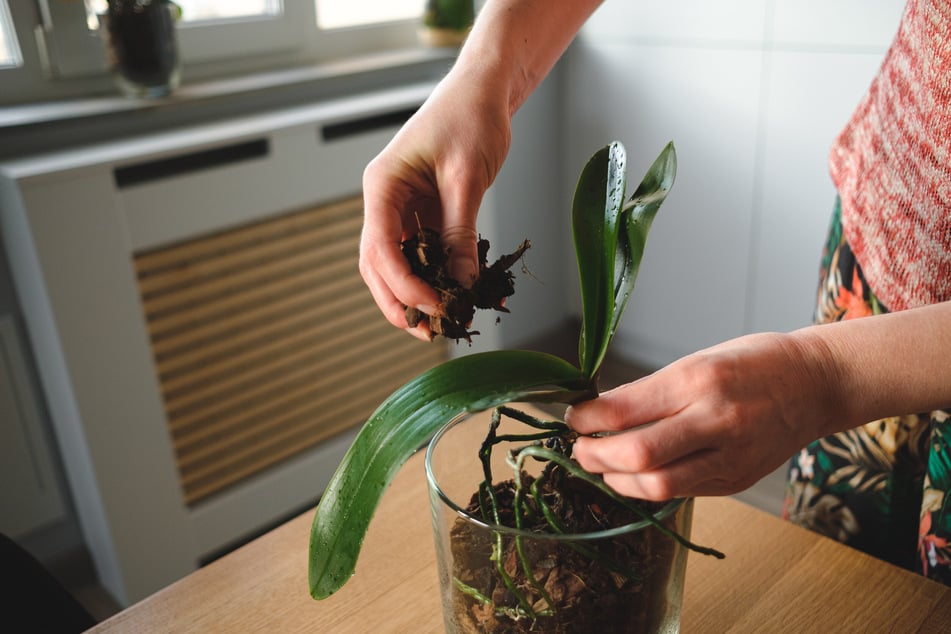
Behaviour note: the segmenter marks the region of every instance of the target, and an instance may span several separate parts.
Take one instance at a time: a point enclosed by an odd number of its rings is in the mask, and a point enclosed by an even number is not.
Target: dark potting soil
[[[451,546],[453,557],[453,616],[460,631],[504,633],[539,632],[607,633],[656,632],[668,614],[668,589],[672,558],[677,556],[678,544],[652,527],[608,539],[575,542],[576,547],[554,539],[522,539],[522,553],[531,563],[529,577],[512,536],[502,537],[500,563],[515,588],[522,594],[523,605],[502,579],[492,552],[497,543],[495,534],[460,518],[451,529]],[[569,476],[544,480],[540,493],[558,518],[564,533],[588,533],[638,522],[642,517],[583,481]],[[495,485],[501,524],[514,526],[514,483],[510,480]],[[524,529],[551,531],[533,500],[535,519]],[[478,495],[474,495],[467,512],[479,517]],[[643,508],[653,514],[663,505],[644,502]],[[529,605],[536,616],[526,615],[524,604]],[[663,521],[673,529],[674,516]],[[462,590],[475,589],[481,596]]]
[[[401,246],[404,257],[408,260],[413,274],[421,278],[439,293],[441,300],[437,307],[438,314],[432,318],[412,307],[406,308],[406,320],[409,327],[414,327],[424,320],[428,320],[433,336],[442,336],[456,340],[465,339],[471,343],[471,337],[480,333],[468,330],[477,309],[492,309],[503,312],[509,312],[504,306],[504,299],[514,294],[514,276],[510,270],[530,246],[529,240],[524,240],[515,252],[501,257],[491,265],[487,264],[489,242],[482,238],[478,242],[479,275],[470,288],[466,288],[451,276],[448,271],[449,250],[443,245],[438,233],[432,229],[421,228],[418,234],[404,241]]]

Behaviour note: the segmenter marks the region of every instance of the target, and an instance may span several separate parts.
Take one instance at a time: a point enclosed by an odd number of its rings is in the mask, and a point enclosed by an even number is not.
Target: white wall
[[[564,280],[574,274],[574,252],[564,250],[567,221],[556,221],[571,203],[562,196],[559,131],[562,119],[560,74],[554,73],[541,84],[514,117],[511,147],[505,164],[483,200],[478,219],[478,232],[491,243],[488,258],[490,263],[504,254],[513,252],[525,238],[533,243],[521,262],[511,269],[516,278],[516,293],[505,303],[511,314],[501,314],[494,311],[478,311],[472,329],[481,332],[468,346],[464,341],[451,349],[459,354],[518,346],[560,326],[571,315],[565,302]]]
[[[634,295],[612,351],[634,361],[657,367],[695,350],[750,331],[793,329],[809,323],[817,280],[818,263],[835,194],[826,167],[829,146],[869,84],[898,25],[904,0],[648,0],[640,1],[606,0],[583,30],[564,61],[563,171],[574,178],[593,151],[615,139],[625,144],[629,159],[629,189],[635,187],[644,171],[669,139],[676,143],[679,160],[678,182],[654,225]],[[562,196],[569,201],[574,182],[566,182]],[[570,310],[578,305],[576,294],[567,294]]]

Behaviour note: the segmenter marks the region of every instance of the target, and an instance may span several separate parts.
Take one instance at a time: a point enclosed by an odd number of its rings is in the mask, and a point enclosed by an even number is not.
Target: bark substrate
[[[515,252],[501,257],[490,265],[486,262],[489,246],[488,240],[478,239],[479,275],[468,289],[452,277],[448,271],[449,251],[442,243],[439,234],[433,230],[422,227],[417,235],[408,239],[401,244],[402,253],[409,263],[413,274],[419,277],[438,292],[441,298],[435,316],[429,317],[412,306],[406,308],[406,320],[409,327],[414,327],[424,320],[428,320],[431,332],[434,337],[439,335],[456,340],[463,339],[471,343],[471,337],[480,333],[468,330],[477,309],[492,309],[502,312],[509,312],[504,306],[504,300],[514,294],[514,276],[510,270],[531,245],[528,240],[523,241]]]
[[[560,540],[523,538],[522,551],[529,561],[534,585],[528,579],[512,536],[502,537],[501,565],[525,600],[538,615],[533,619],[519,609],[519,601],[502,580],[493,557],[496,535],[459,517],[450,532],[453,557],[452,617],[460,632],[487,632],[500,633],[543,632],[559,633],[578,632],[603,634],[659,631],[668,613],[668,590],[672,565],[679,545],[652,526],[607,539],[574,542],[589,552],[583,553]],[[541,492],[567,533],[594,532],[637,522],[641,517],[575,477],[566,476],[553,488],[547,480]],[[503,525],[513,526],[514,484],[511,480],[494,485]],[[467,512],[479,517],[478,496],[474,495]],[[532,530],[551,532],[542,518]],[[644,509],[654,514],[661,505],[644,502]],[[663,521],[672,529],[675,513]],[[543,588],[552,601],[551,607],[538,587]],[[463,586],[477,591],[481,597],[462,590]],[[541,615],[549,606],[551,614]]]

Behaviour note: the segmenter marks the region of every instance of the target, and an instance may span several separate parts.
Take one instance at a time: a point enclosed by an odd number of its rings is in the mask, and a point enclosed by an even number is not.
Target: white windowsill
[[[242,76],[184,84],[171,96],[159,99],[129,99],[118,95],[64,100],[0,107],[0,132],[14,128],[57,122],[65,122],[144,110],[170,109],[187,104],[196,104],[257,93],[308,86],[318,89],[321,82],[380,71],[398,71],[403,68],[431,64],[436,68],[447,69],[455,57],[456,49],[420,47],[301,67],[256,73]]]

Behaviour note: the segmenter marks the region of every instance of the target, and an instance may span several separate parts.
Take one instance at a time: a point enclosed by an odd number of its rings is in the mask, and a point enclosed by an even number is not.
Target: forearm
[[[923,412],[951,407],[951,301],[911,310],[811,327],[792,333],[793,339],[801,345],[831,392],[823,397],[838,400],[842,411],[842,422],[852,426],[889,416]],[[839,429],[823,430],[830,433]]]
[[[453,70],[468,81],[486,82],[486,88],[496,92],[495,96],[507,100],[510,117],[517,110],[549,72],[568,46],[585,21],[601,3],[601,0],[489,0],[482,9]]]

